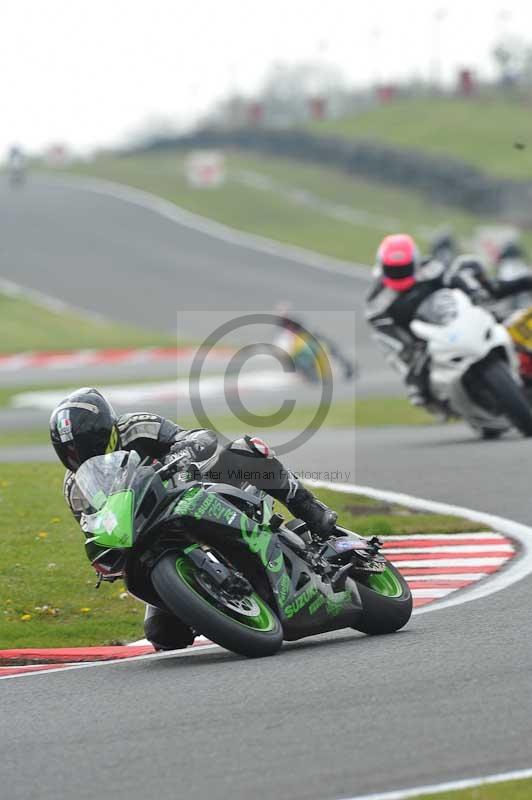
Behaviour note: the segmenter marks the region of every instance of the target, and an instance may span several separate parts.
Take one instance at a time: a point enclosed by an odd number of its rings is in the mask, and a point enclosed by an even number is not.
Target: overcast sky
[[[438,30],[444,77],[449,81],[459,67],[469,65],[485,76],[493,72],[490,51],[500,31],[532,34],[532,2],[528,0],[293,0],[57,0],[0,0],[0,83],[1,99],[0,154],[13,140],[32,150],[59,140],[81,149],[118,141],[150,115],[163,115],[186,121],[204,112],[232,88],[249,95],[258,88],[274,62],[325,61],[339,67],[350,83],[361,85],[378,77],[382,80],[429,74],[437,49],[435,44]]]

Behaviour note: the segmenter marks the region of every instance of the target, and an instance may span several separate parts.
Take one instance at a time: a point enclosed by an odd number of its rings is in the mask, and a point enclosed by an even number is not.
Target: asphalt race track
[[[335,798],[529,767],[532,734],[531,637],[532,585],[526,580],[482,600],[414,617],[404,632],[385,638],[370,638],[345,631],[285,646],[276,658],[250,662],[220,650],[0,681],[0,777],[11,799],[93,798],[104,793],[139,800],[149,796],[165,798]],[[205,309],[226,302],[228,308],[264,308],[284,298],[303,308],[319,310],[334,334],[335,308],[360,310],[367,283],[220,242],[118,200],[57,186],[45,179],[32,181],[16,196],[0,186],[0,238],[3,276],[85,307],[149,326],[176,315],[176,298]],[[405,430],[347,432],[323,429],[288,460],[297,469],[350,472],[349,480],[481,509],[532,525],[532,507],[528,466],[531,443],[511,436],[500,442],[478,443],[463,425]],[[360,320],[356,322],[360,360],[365,370],[382,369]]]

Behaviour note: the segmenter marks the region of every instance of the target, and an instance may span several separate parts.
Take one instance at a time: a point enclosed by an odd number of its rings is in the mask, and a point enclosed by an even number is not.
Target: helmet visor
[[[383,264],[382,268],[383,276],[383,281],[385,285],[397,291],[405,291],[411,287],[415,282],[415,264],[412,262],[404,265],[392,265]]]
[[[54,444],[55,449],[64,465],[70,470],[75,471],[86,461],[95,456],[113,452],[116,448],[118,444],[118,435],[115,425],[113,427],[110,438],[104,430],[76,436],[72,441]]]

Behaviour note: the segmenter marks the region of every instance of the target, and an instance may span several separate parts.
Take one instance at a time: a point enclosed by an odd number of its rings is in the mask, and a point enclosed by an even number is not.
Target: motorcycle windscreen
[[[453,290],[447,289],[440,289],[431,295],[422,302],[416,311],[415,318],[428,323],[436,325],[446,325],[453,321],[458,314],[458,304]]]
[[[75,481],[79,494],[87,512],[92,513],[102,508],[108,497],[128,488],[135,472],[141,460],[139,455],[134,451],[117,451],[112,453],[93,457],[84,462],[76,472]]]
[[[124,549],[132,546],[133,536],[134,493],[131,489],[111,495],[103,506],[96,514],[82,514],[81,527],[86,534],[93,534],[87,540],[103,547]]]
[[[123,548],[131,546],[133,535],[134,492],[129,488],[141,459],[136,452],[118,451],[92,458],[82,464],[76,474],[76,485],[86,510],[81,519],[81,527],[85,532],[94,534],[90,540],[102,546]]]

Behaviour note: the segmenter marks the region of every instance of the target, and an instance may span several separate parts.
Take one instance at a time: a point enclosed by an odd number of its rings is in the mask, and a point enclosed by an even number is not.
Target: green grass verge
[[[336,135],[348,138],[368,139],[402,147],[459,158],[474,165],[487,173],[509,178],[528,179],[532,176],[532,139],[530,130],[530,105],[524,102],[494,96],[481,98],[443,98],[400,100],[342,119],[311,123],[311,130],[315,133]],[[514,149],[515,141],[529,145],[525,150]]]
[[[38,464],[0,465],[0,539],[2,543],[2,557],[0,563],[0,640],[3,648],[31,646],[70,646],[108,643],[119,640],[134,640],[142,636],[143,607],[128,596],[122,599],[123,587],[119,581],[95,591],[95,574],[83,552],[83,535],[66,507],[62,494],[63,469],[60,465]]]
[[[326,418],[323,423],[323,427],[338,427],[342,428],[417,425],[434,424],[434,419],[427,413],[411,406],[405,398],[391,397],[362,398],[356,402],[348,401],[340,401],[332,405]],[[231,415],[213,416],[210,423],[218,430],[227,434],[250,430],[265,430],[269,428],[277,430],[296,430],[304,428],[311,423],[316,412],[316,407],[303,407],[295,409],[286,421],[269,426],[250,425]],[[21,430],[0,430],[0,447],[15,447],[21,445],[32,445],[47,444],[49,441],[47,428]],[[184,428],[194,428],[198,426],[197,418],[190,416],[182,416],[178,421]],[[262,411],[256,413],[265,417],[270,416],[274,411]]]
[[[125,596],[122,583],[105,584],[98,590],[94,589],[95,575],[85,555],[83,545],[84,537],[65,505],[62,493],[63,468],[59,465],[33,463],[0,465],[0,540],[2,544],[2,558],[0,562],[0,640],[2,648],[53,646],[77,646],[135,640],[142,636],[143,607],[139,602]],[[319,496],[339,510],[340,522],[365,534],[450,532],[475,529],[471,523],[453,518],[416,514],[363,497],[320,491]]]
[[[424,425],[436,424],[435,419],[425,411],[411,405],[406,398],[390,396],[367,397],[357,400],[355,404],[356,427],[368,427]]]
[[[14,353],[26,350],[69,350],[85,348],[115,347],[176,346],[176,339],[170,335],[139,329],[132,326],[88,319],[71,313],[59,313],[19,298],[15,298],[0,294],[0,315],[1,353]]]
[[[198,190],[188,186],[183,176],[183,153],[175,152],[126,157],[102,157],[90,163],[76,164],[69,168],[71,172],[117,181],[152,192],[196,213],[218,220],[235,228],[307,248],[343,259],[368,263],[373,260],[378,243],[384,235],[396,229],[415,231],[422,244],[426,244],[433,229],[450,225],[461,238],[469,238],[479,224],[489,224],[489,220],[452,209],[430,204],[421,194],[382,186],[345,175],[339,171],[318,166],[312,166],[289,159],[255,156],[236,151],[228,153],[228,179],[222,187],[209,190]],[[293,198],[284,196],[274,189],[259,189],[240,183],[238,177],[243,169],[274,179],[288,189],[296,187],[312,194],[323,200],[368,213],[374,217],[374,223],[356,223],[333,218],[316,209],[301,205]]]
[[[470,532],[486,530],[486,526],[449,515],[439,515],[409,510],[404,507],[365,497],[320,489],[315,492],[319,498],[338,512],[340,524],[363,535],[397,535]]]
[[[363,427],[371,427],[434,424],[434,418],[420,409],[412,407],[406,399],[399,397],[368,397],[354,401],[339,401],[333,404],[323,422],[323,427],[338,427],[342,428]],[[269,425],[248,424],[246,420],[240,420],[232,415],[213,417],[211,422],[219,430],[225,433],[254,429],[263,431],[269,428],[273,430],[298,430],[308,426],[317,429],[322,426],[318,421],[314,421],[316,407],[296,407],[286,420]],[[181,424],[185,427],[197,425],[195,418],[184,418]],[[267,419],[272,411],[255,412]]]
[[[468,789],[434,794],[430,794],[419,796],[417,800],[532,800],[532,780],[528,779],[511,781],[488,785],[484,784]]]

